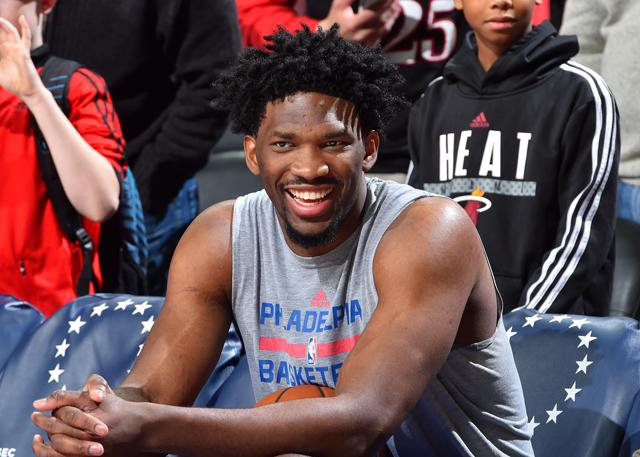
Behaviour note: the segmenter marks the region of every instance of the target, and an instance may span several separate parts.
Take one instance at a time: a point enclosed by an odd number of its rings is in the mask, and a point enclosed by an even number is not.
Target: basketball
[[[333,397],[335,394],[335,390],[330,387],[311,384],[309,385],[301,385],[293,387],[288,387],[281,389],[266,396],[257,402],[254,406],[257,407],[285,401],[301,399],[312,398]],[[377,453],[375,457],[390,457],[391,455],[385,445]],[[296,454],[286,454],[278,457],[294,457],[299,456]]]
[[[291,387],[287,387],[267,395],[256,403],[256,407],[285,401],[309,398],[334,397],[334,389],[330,387],[311,384],[309,385],[302,385]]]

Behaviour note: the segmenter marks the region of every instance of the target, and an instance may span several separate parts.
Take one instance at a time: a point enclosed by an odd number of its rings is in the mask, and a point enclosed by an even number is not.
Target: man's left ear
[[[366,172],[370,171],[377,159],[378,151],[380,143],[380,137],[378,131],[372,130],[365,136],[364,141],[365,154],[363,162],[363,171]]]
[[[56,4],[58,0],[39,0],[38,3],[38,7],[37,11],[39,14],[48,15]]]

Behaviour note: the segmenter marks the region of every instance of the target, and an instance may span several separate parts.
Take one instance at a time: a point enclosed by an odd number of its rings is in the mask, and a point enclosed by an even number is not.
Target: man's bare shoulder
[[[230,241],[233,212],[235,200],[227,200],[211,206],[198,215],[190,225],[184,235],[183,239],[189,243],[196,242],[213,243],[217,245],[222,244],[228,244]]]
[[[383,238],[385,244],[405,243],[409,242],[424,243],[436,243],[443,244],[454,252],[464,249],[464,245],[468,243],[474,245],[479,243],[479,238],[476,230],[465,211],[454,201],[446,197],[433,196],[416,200],[405,209],[392,224]]]
[[[396,265],[401,270],[408,270],[426,273],[431,271],[448,272],[459,274],[465,272],[474,278],[485,261],[482,244],[475,228],[465,211],[454,201],[445,197],[429,197],[417,200],[407,207],[390,226],[383,237],[376,252],[375,265]]]
[[[231,274],[231,262],[232,248],[231,233],[234,201],[225,201],[212,206],[201,213],[190,225],[182,237],[175,251],[171,264],[169,278],[169,291],[180,290],[187,286],[200,289],[219,288],[226,289],[230,288]]]

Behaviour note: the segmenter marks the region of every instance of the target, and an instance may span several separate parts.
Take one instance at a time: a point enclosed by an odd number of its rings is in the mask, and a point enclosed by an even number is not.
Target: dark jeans
[[[640,186],[632,185],[619,180],[617,189],[618,209],[618,217],[632,221],[640,225]]]
[[[166,292],[167,279],[170,262],[174,251],[180,238],[192,220],[196,217],[198,208],[198,196],[196,180],[192,178],[186,182],[176,197],[169,205],[164,215],[160,218],[150,214],[145,214],[145,224],[147,233],[149,254],[148,261],[148,285],[150,295],[164,296]]]

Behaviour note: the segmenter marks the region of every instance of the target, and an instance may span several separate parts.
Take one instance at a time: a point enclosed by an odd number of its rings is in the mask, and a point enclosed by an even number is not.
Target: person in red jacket
[[[68,94],[70,113],[68,119],[41,80],[38,73],[49,57],[48,49],[42,39],[43,18],[55,6],[55,0],[3,0],[0,4],[0,219],[0,293],[15,296],[36,305],[47,317],[76,297],[76,281],[84,262],[81,246],[69,242],[59,225],[38,166],[33,121],[37,123],[47,143],[65,192],[73,207],[84,217],[86,229],[96,246],[100,235],[100,224],[118,209],[120,186],[118,176],[123,170],[123,142],[120,126],[103,78],[83,67],[71,75]],[[93,260],[94,273],[100,281],[99,262],[96,254]]]
[[[308,15],[299,15],[296,10],[296,0],[236,0],[243,41],[243,46],[262,47],[265,43],[264,36],[272,34],[278,24],[291,31],[302,30],[302,23],[314,31],[318,26],[327,31],[335,23],[339,24],[341,36],[350,41],[358,42],[366,46],[372,46],[378,43],[392,28],[401,11],[400,1],[396,0],[383,0],[367,2],[371,7],[353,9],[354,0],[333,0],[325,18],[320,20]],[[308,9],[313,6],[308,4]]]

